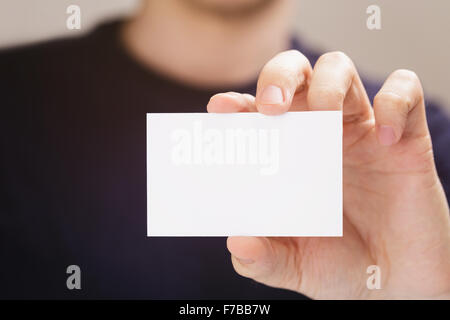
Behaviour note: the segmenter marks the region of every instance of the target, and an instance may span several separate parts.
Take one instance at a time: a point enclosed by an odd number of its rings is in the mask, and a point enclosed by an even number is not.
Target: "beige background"
[[[427,94],[445,106],[450,114],[450,0],[300,0],[296,25],[301,36],[308,45],[324,50],[343,50],[355,61],[361,72],[382,80],[392,71],[399,68],[407,68],[416,71],[422,79]],[[0,47],[35,41],[62,35],[76,35],[81,31],[67,31],[65,24],[67,16],[66,9],[69,4],[78,4],[82,11],[82,32],[86,32],[101,19],[132,13],[140,5],[138,0],[0,0]],[[378,31],[371,31],[366,28],[366,8],[372,4],[380,5],[382,12],[382,29]]]

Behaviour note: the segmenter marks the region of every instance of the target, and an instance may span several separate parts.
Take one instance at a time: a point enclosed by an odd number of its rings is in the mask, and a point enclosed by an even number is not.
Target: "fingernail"
[[[281,88],[278,87],[273,85],[268,85],[268,86],[264,88],[260,96],[259,102],[263,105],[279,105],[283,103],[284,101],[283,93],[281,89]]]
[[[239,258],[235,256],[235,257],[240,263],[245,265],[246,264],[250,264],[254,263],[254,260],[250,259]]]
[[[381,125],[378,129],[378,138],[381,145],[385,146],[389,146],[395,143],[396,139],[395,133],[394,129],[390,126]]]

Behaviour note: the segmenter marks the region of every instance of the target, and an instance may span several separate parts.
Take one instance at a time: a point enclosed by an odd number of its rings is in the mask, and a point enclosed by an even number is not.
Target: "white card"
[[[147,236],[227,236],[234,235],[257,236],[342,236],[342,111],[337,111],[289,112],[279,116],[267,116],[257,113],[210,114],[204,113],[147,114]]]

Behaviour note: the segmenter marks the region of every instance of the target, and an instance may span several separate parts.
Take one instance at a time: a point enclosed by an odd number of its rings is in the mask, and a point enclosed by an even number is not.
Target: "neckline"
[[[117,58],[125,65],[132,70],[133,73],[143,81],[148,81],[156,79],[166,86],[173,88],[175,93],[179,90],[186,91],[193,93],[212,95],[219,92],[232,91],[255,94],[256,88],[257,78],[242,86],[220,87],[202,87],[190,84],[169,76],[142,63],[133,57],[132,53],[127,49],[120,36],[120,29],[126,21],[125,19],[113,19],[105,22],[96,27],[91,33],[91,36],[97,39],[100,38],[104,40],[104,46],[111,45],[110,49],[117,54]],[[290,49],[296,49],[301,51],[302,46],[300,42],[296,37],[291,37]],[[308,56],[308,52],[303,54]],[[307,58],[313,58],[313,55]]]

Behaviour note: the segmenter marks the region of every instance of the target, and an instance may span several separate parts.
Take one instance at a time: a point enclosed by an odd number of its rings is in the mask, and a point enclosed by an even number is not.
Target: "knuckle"
[[[258,86],[267,83],[274,83],[283,86],[297,86],[300,80],[305,73],[310,74],[311,67],[309,61],[298,51],[291,50],[293,51],[288,54],[291,56],[282,55],[275,58],[266,63],[262,69],[258,79]],[[287,52],[283,52],[282,54],[287,54]],[[293,58],[292,55],[298,56]]]
[[[348,66],[352,66],[353,64],[351,60],[348,55],[341,51],[332,51],[334,52],[329,52],[322,55],[319,59],[319,61],[325,61],[335,63],[341,63],[348,64]]]
[[[243,97],[250,102],[254,102],[255,98],[253,95],[247,93],[243,93],[242,96]]]
[[[302,57],[303,55],[299,50],[293,49],[289,49],[291,50],[287,50],[282,52],[277,55],[278,56],[298,56]]]
[[[306,70],[307,71],[311,69],[311,65],[308,59],[304,54],[297,50],[289,50],[279,53],[265,64],[262,71],[268,73],[274,72],[276,73],[291,72],[298,69]]]
[[[409,89],[413,95],[417,96],[422,99],[424,95],[420,80],[417,74],[413,71],[405,69],[399,69],[395,71],[394,71],[392,76],[397,79],[403,83],[405,87],[409,88]]]
[[[283,76],[289,74],[289,69],[281,59],[274,59],[265,64],[261,72],[260,78],[271,77],[283,75]]]
[[[336,51],[327,53],[321,56],[317,62],[316,66],[321,66],[325,71],[325,69],[329,71],[333,70],[342,74],[347,80],[347,77],[352,78],[357,74],[357,70],[352,61],[346,54],[340,51]],[[315,70],[319,70],[316,67]]]
[[[307,57],[302,53],[298,50],[293,49],[287,51],[287,54],[294,59],[301,62],[302,64],[307,66],[309,67],[311,66],[309,61]]]
[[[390,106],[394,106],[398,108],[405,108],[406,110],[410,110],[416,106],[424,97],[423,90],[419,78],[415,72],[405,69],[398,69],[389,76],[384,86],[374,99],[374,104],[378,105],[387,104]]]
[[[309,63],[309,61],[303,53],[302,54],[299,50],[293,49],[289,49],[291,50],[284,51],[276,55],[275,58],[286,58],[299,60],[306,63]]]
[[[377,94],[374,99],[374,105],[388,105],[401,109],[409,109],[411,105],[412,102],[410,98],[406,96],[400,95],[394,92],[389,91],[385,91]]]
[[[419,78],[417,74],[413,71],[406,69],[399,69],[395,71],[394,71],[393,75],[396,77],[401,79],[402,80],[411,81],[409,82],[417,83],[419,82]]]
[[[344,102],[346,96],[346,92],[342,89],[337,87],[329,86],[320,86],[315,88],[314,92],[310,91],[311,93],[315,93],[315,94],[320,96],[320,100],[334,102],[338,102],[343,103],[343,100]]]

